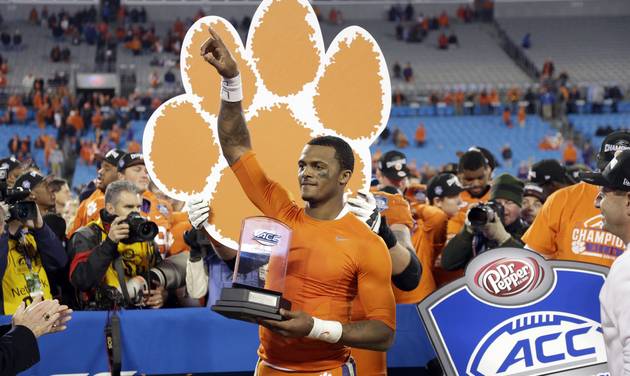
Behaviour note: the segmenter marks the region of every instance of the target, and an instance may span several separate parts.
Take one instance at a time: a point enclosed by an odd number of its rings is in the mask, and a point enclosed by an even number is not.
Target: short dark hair
[[[351,146],[341,138],[333,136],[322,136],[311,139],[308,143],[308,145],[319,146],[324,146],[333,147],[335,150],[335,157],[338,161],[341,167],[341,170],[350,170],[352,173],[354,169],[354,155]]]
[[[64,179],[58,178],[54,178],[49,181],[48,185],[50,190],[54,193],[56,193],[60,191],[62,187],[66,184],[68,184],[66,180]]]
[[[484,167],[488,167],[488,162],[483,153],[477,150],[469,150],[461,156],[459,161],[458,168],[458,172],[469,171],[474,171],[480,168]]]

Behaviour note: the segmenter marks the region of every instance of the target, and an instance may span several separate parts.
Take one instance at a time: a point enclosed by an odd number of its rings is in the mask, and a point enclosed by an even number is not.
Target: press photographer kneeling
[[[444,269],[449,270],[463,269],[474,256],[491,249],[503,247],[513,247],[520,248],[524,247],[521,237],[527,228],[521,217],[521,208],[523,199],[524,185],[521,181],[508,174],[502,174],[493,181],[491,192],[491,200],[487,203],[480,203],[470,208],[467,215],[466,224],[460,233],[450,240],[443,250],[441,264]]]
[[[157,249],[154,239],[158,232],[157,225],[140,216],[142,198],[135,186],[127,181],[117,181],[108,186],[105,193],[105,208],[101,210],[99,219],[82,227],[72,236],[67,250],[72,260],[70,267],[70,278],[72,283],[81,293],[80,301],[84,309],[110,309],[118,307],[136,307],[147,306],[153,308],[159,308],[163,306],[167,294],[165,288],[168,281],[163,275],[173,268],[171,264],[163,261]],[[182,273],[177,282],[183,285],[186,275]],[[182,267],[185,274],[185,261]]]

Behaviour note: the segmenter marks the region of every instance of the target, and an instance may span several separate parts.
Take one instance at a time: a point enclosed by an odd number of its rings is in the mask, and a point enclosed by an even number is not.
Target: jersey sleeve
[[[250,200],[264,215],[275,218],[280,218],[284,209],[295,204],[289,192],[277,183],[269,179],[262,169],[253,151],[248,151],[240,157],[238,161],[231,166],[242,188]]]
[[[523,242],[526,244],[526,247],[542,254],[548,255],[552,255],[558,252],[556,240],[558,235],[562,210],[567,203],[566,191],[558,191],[550,196],[545,203],[539,213],[530,227],[522,237]]]
[[[384,243],[381,239],[374,237],[370,237],[365,246],[369,251],[364,253],[359,262],[358,287],[358,295],[365,311],[365,317],[369,320],[377,320],[381,321],[391,328],[395,330],[396,326],[396,306],[391,284],[391,271],[392,267],[389,253]]]

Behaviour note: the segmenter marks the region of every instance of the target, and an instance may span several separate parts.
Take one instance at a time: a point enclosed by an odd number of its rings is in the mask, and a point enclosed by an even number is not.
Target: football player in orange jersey
[[[345,208],[344,191],[354,169],[354,157],[351,147],[340,138],[328,136],[313,139],[304,148],[297,164],[301,195],[306,204],[304,208],[298,207],[287,190],[266,176],[253,151],[241,104],[242,90],[238,66],[218,35],[210,28],[210,37],[201,47],[201,55],[222,77],[221,106],[218,118],[219,141],[223,154],[248,197],[265,215],[285,222],[293,230],[288,260],[284,296],[292,302],[292,311],[280,310],[285,321],[261,320],[259,357],[255,373],[260,376],[285,374],[299,371],[301,375],[319,375],[324,372],[332,376],[355,373],[349,346],[385,351],[392,345],[395,329],[395,302],[389,281],[391,277],[391,261],[384,241]],[[366,320],[350,322],[351,301],[358,296],[364,303]],[[193,223],[207,222],[195,220],[208,214],[207,203],[190,204]]]

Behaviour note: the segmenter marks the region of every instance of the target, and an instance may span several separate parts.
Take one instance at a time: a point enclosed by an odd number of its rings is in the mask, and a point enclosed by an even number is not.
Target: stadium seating
[[[545,151],[539,150],[538,145],[545,136],[555,135],[556,131],[539,117],[535,116],[528,116],[525,128],[518,127],[508,128],[503,124],[500,116],[455,116],[453,117],[391,117],[388,126],[392,131],[395,126],[400,128],[410,140],[410,146],[400,150],[407,154],[408,160],[416,160],[418,168],[427,163],[432,166],[440,166],[450,162],[457,162],[456,151],[466,151],[471,145],[481,146],[490,150],[501,164],[501,148],[508,143],[513,151],[513,164],[512,168],[499,167],[496,173],[505,172],[516,174],[520,161],[534,161],[547,158],[554,158],[558,159],[562,156],[560,151]],[[413,142],[416,128],[420,122],[424,123],[426,130],[426,144],[422,147],[416,147]],[[371,147],[373,154],[378,148],[385,152],[395,148],[391,140]]]
[[[2,55],[8,60],[10,71],[7,77],[9,86],[22,86],[23,77],[30,72],[36,77],[52,78],[55,71],[66,71],[69,77],[72,78],[72,72],[93,71],[96,47],[84,43],[76,47],[70,43],[70,39],[66,37],[63,42],[55,41],[49,29],[43,27],[30,24],[25,21],[13,22],[4,27],[9,31],[20,30],[23,37],[24,48],[17,50],[2,51]],[[71,53],[70,64],[60,63],[52,63],[50,59],[50,51],[56,44],[63,48],[67,47]]]
[[[368,21],[361,20],[355,23],[370,32],[377,41],[383,52],[390,69],[397,60],[402,65],[411,62],[414,70],[415,82],[422,87],[434,86],[439,88],[462,84],[471,85],[486,85],[503,86],[517,84],[526,84],[531,82],[524,72],[519,69],[501,49],[496,41],[491,35],[491,30],[488,25],[478,24],[463,24],[453,23],[451,27],[459,39],[460,48],[452,48],[447,51],[441,51],[437,49],[438,31],[432,31],[422,43],[408,43],[395,40],[394,32],[395,24],[384,22],[380,20]],[[322,33],[327,47],[333,38],[345,26],[335,26],[328,24],[322,24]],[[393,87],[405,85],[401,82],[392,80]]]
[[[630,81],[630,48],[628,48],[627,36],[630,35],[630,17],[601,17],[593,18],[587,17],[551,18],[515,18],[503,19],[498,22],[518,44],[526,33],[531,33],[532,47],[525,52],[540,69],[546,59],[550,59],[554,62],[557,72],[567,71],[572,80],[577,83],[600,82],[614,82],[621,83]]]
[[[569,121],[573,124],[573,128],[578,131],[587,138],[590,139],[593,145],[600,145],[604,137],[605,136],[596,136],[595,134],[598,127],[604,127],[609,126],[615,129],[630,129],[630,114],[626,113],[621,114],[597,114],[575,115],[569,115]]]

